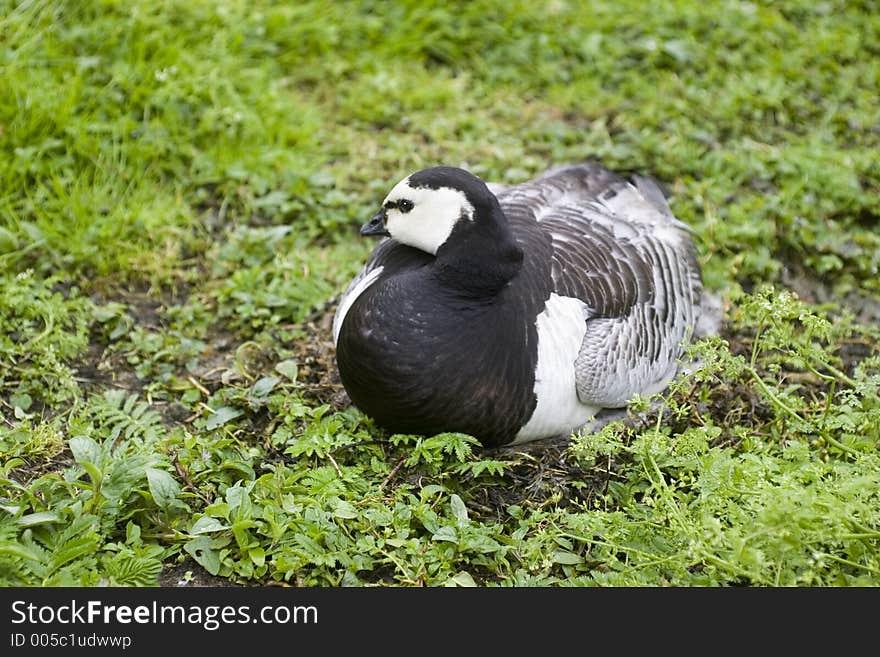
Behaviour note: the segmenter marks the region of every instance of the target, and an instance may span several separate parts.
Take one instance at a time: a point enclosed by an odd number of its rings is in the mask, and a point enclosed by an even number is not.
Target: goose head
[[[461,168],[440,166],[425,169],[409,175],[394,186],[384,200],[380,209],[361,229],[361,235],[388,236],[398,242],[442,258],[459,259],[470,252],[482,257],[491,257],[492,252],[518,250],[498,200],[480,178]]]

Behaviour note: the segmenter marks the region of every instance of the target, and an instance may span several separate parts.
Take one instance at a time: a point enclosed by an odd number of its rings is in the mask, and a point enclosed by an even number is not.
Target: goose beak
[[[378,212],[365,224],[361,228],[359,233],[363,236],[388,236],[390,235],[385,226],[386,212],[384,208]]]

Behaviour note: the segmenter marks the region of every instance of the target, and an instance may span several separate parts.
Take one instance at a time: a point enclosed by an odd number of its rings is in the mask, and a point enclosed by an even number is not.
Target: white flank
[[[372,270],[361,278],[355,280],[352,286],[345,294],[341,300],[334,317],[332,329],[334,345],[337,343],[339,334],[344,318],[357,298],[379,277],[384,268],[380,266]]]
[[[396,185],[386,198],[384,204],[390,202],[395,203],[403,199],[413,202],[413,209],[405,213],[393,207],[388,209],[385,226],[392,238],[399,242],[419,249],[433,255],[448,238],[456,224],[463,215],[468,219],[473,220],[474,209],[463,192],[447,187],[435,189],[410,187],[408,177]]]
[[[600,408],[582,404],[578,398],[575,376],[575,363],[586,331],[585,304],[577,298],[561,296],[553,293],[547,301],[545,309],[536,319],[538,338],[538,352],[534,389],[537,399],[537,405],[531,417],[516,435],[513,443],[520,443],[552,436],[567,434],[589,421]]]

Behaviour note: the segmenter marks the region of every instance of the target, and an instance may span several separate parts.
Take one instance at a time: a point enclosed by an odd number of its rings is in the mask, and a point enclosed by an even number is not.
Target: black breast
[[[387,430],[398,433],[433,434],[452,430],[476,436],[485,447],[509,443],[535,410],[534,375],[537,357],[537,336],[535,321],[550,293],[549,241],[527,229],[517,232],[517,238],[526,254],[521,271],[497,294],[486,298],[464,297],[437,280],[430,261],[420,260],[400,267],[396,261],[353,303],[342,324],[337,345],[337,361],[342,381],[354,404]],[[542,248],[530,243],[532,238],[545,243]]]

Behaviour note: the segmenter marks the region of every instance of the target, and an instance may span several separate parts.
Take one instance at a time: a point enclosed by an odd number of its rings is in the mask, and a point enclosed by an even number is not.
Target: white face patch
[[[434,254],[448,238],[459,219],[464,216],[469,220],[473,220],[474,209],[463,192],[452,188],[416,188],[409,186],[409,176],[394,187],[383,202],[386,212],[385,226],[392,238],[401,243]],[[412,203],[412,209],[404,213],[397,205],[402,199]]]

